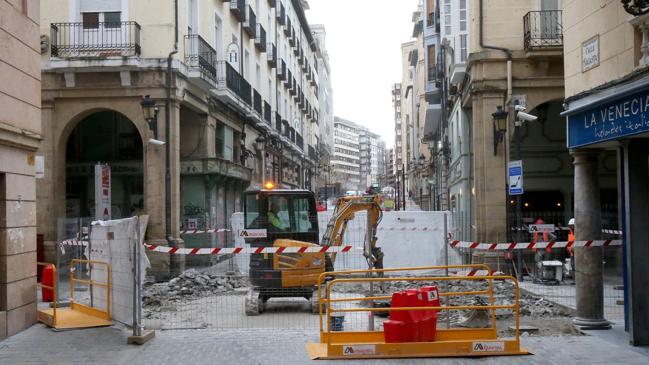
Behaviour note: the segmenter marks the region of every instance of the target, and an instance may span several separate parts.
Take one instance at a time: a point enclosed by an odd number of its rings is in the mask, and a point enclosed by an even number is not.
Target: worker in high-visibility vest
[[[571,218],[569,221],[568,225],[569,229],[568,238],[569,243],[567,247],[567,250],[569,254],[572,267],[574,271],[574,250],[571,243],[570,242],[574,243],[575,239],[574,228],[575,223],[575,219]]]
[[[287,227],[286,227],[278,216],[279,208],[277,203],[273,202],[270,206],[270,209],[268,213],[268,217],[269,221],[273,227],[279,230],[286,230]]]

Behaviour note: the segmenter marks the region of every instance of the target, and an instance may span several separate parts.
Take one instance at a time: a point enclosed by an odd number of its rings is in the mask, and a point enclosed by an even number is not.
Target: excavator
[[[348,223],[353,220],[357,212],[366,211],[367,221],[364,243],[364,255],[370,268],[383,268],[383,252],[376,245],[376,231],[382,217],[379,197],[374,195],[364,196],[346,196],[338,199],[321,241],[319,241],[319,231],[315,197],[313,192],[306,190],[275,189],[273,184],[268,183],[261,189],[249,190],[244,193],[245,242],[253,247],[317,247],[340,246],[343,242]],[[333,271],[337,253],[307,253],[255,254],[250,255],[249,275],[252,286],[245,299],[245,315],[258,315],[262,313],[269,299],[280,297],[284,298],[295,297],[304,298],[310,302],[311,313],[318,313],[317,283],[320,273]]]

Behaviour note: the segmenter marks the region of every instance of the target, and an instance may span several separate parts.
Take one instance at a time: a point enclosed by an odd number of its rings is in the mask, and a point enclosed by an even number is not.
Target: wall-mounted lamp
[[[494,155],[497,155],[497,148],[498,144],[503,142],[507,129],[507,122],[508,112],[504,110],[501,106],[497,106],[496,112],[492,113],[493,120],[494,146]]]

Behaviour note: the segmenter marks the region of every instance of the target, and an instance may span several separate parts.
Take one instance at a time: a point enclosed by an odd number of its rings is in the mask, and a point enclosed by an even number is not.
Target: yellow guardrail
[[[81,283],[90,286],[90,290],[92,290],[92,286],[96,285],[106,288],[106,310],[102,311],[95,308],[92,308],[100,312],[105,312],[106,319],[110,319],[110,298],[111,276],[111,265],[105,262],[93,260],[74,259],[70,261],[70,266],[73,267],[77,264],[102,265],[106,267],[107,276],[106,277],[106,282],[98,282],[91,279],[89,280],[81,279],[74,277],[74,270],[70,269],[70,298],[71,306],[74,302],[74,295],[75,283]]]
[[[323,304],[327,303],[329,309],[330,303],[356,301],[387,300],[391,299],[391,296],[380,296],[349,298],[330,298],[330,294],[328,291],[325,299],[322,296],[321,288],[326,278],[344,275],[363,274],[370,276],[376,274],[412,272],[421,271],[446,271],[455,269],[458,270],[484,270],[491,274],[492,272],[489,266],[485,264],[467,264],[463,265],[427,266],[418,267],[400,268],[373,269],[337,271],[333,272],[324,272],[319,275],[317,288],[319,301],[320,332],[323,333]],[[493,277],[479,276],[480,280],[488,280],[488,290],[463,292],[440,292],[439,297],[447,297],[473,295],[489,295],[490,303],[491,306],[495,305],[495,301],[493,291]],[[492,329],[496,327],[495,309],[501,308],[492,308],[491,315]],[[372,311],[379,311],[384,312],[390,310],[387,308],[378,308]],[[407,277],[396,278],[390,281],[405,281]],[[451,279],[461,279],[462,277],[453,276]],[[361,281],[369,282],[368,278],[362,278]],[[330,316],[327,314],[327,323],[330,323]],[[517,292],[518,290],[518,283],[516,282]],[[429,306],[424,309],[431,309]],[[518,294],[516,298],[518,302]]]
[[[57,285],[57,281],[58,279],[56,266],[53,264],[42,262],[37,262],[37,266],[41,266],[44,268],[50,265],[53,269],[53,281],[52,286],[42,284],[43,277],[41,274],[41,283],[37,283],[37,287],[48,289],[52,290],[53,297],[52,304],[53,314],[52,319],[52,323],[55,327],[57,319],[57,293],[56,289]]]

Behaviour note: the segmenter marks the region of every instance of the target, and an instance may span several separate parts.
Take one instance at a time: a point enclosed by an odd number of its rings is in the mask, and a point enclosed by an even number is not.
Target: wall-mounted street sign
[[[624,97],[604,102],[593,107],[573,113],[569,111],[565,112],[568,117],[568,148],[576,148],[597,143],[649,132],[649,88],[644,89]]]
[[[510,161],[508,165],[509,189],[509,195],[523,195],[523,168],[521,160],[516,160],[514,161]]]

